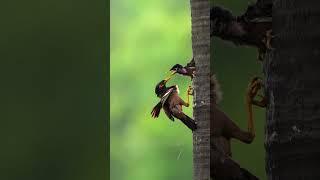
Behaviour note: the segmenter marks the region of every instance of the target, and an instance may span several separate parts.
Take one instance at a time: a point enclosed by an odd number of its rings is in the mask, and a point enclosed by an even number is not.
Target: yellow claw
[[[190,87],[191,89],[190,85],[187,90],[187,98],[186,107],[189,107],[190,99],[189,100],[190,91]]]

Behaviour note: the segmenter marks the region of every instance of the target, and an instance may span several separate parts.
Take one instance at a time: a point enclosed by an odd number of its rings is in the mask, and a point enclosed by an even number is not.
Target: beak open
[[[171,74],[166,78],[164,79],[165,83],[171,79],[174,75],[176,72],[177,71],[171,70]]]

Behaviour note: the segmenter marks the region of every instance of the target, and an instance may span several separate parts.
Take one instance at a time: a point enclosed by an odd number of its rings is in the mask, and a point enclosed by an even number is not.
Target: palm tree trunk
[[[191,0],[191,7],[192,29],[192,44],[193,52],[196,68],[196,75],[194,79],[194,118],[197,123],[198,129],[194,131],[193,138],[193,150],[194,172],[194,180],[210,180],[210,85],[209,81],[210,67],[210,24],[209,20],[210,16],[210,8],[208,0]]]
[[[265,92],[269,102],[267,109],[266,136],[265,149],[266,147],[266,169],[269,180],[288,179],[292,180],[299,179],[320,179],[320,90],[320,2],[317,0],[276,0],[273,6],[273,32],[276,36],[273,41],[273,45],[275,49],[270,52],[264,62],[264,68],[266,92]]]

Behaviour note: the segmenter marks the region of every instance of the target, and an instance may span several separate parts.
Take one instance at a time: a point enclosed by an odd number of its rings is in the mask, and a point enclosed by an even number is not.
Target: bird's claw
[[[193,95],[193,91],[194,91],[192,87],[190,86],[188,86],[187,93],[189,95]]]

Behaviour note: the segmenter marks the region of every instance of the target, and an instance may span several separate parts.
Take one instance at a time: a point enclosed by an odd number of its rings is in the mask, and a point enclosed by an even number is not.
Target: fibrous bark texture
[[[275,49],[268,53],[267,57],[264,62],[264,67],[266,94],[268,99],[265,146],[266,150],[266,168],[268,179],[271,180],[320,179],[320,82],[320,0],[275,0],[273,3],[273,32],[276,36],[273,40],[273,45]]]
[[[210,35],[210,8],[208,0],[191,0],[191,7],[192,29],[192,46],[193,52],[196,68],[196,75],[194,79],[194,118],[197,123],[198,129],[194,131],[193,138],[193,148],[194,176],[194,180],[210,180],[210,82]]]

